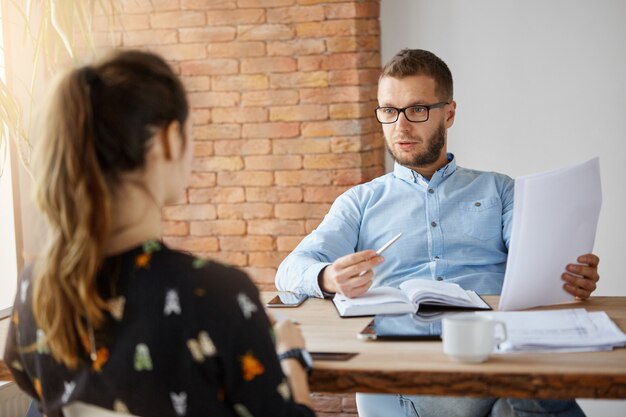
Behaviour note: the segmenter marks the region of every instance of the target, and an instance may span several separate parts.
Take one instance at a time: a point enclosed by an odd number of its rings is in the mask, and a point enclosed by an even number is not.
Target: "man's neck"
[[[437,171],[441,169],[447,165],[451,161],[449,161],[446,153],[444,153],[443,158],[440,157],[437,161],[431,164],[418,166],[404,166],[410,169],[421,175],[423,177],[429,181],[435,173]]]

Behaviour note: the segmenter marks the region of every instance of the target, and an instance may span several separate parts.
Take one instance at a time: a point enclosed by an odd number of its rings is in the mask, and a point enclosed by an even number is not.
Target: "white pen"
[[[401,237],[402,233],[400,233],[394,237],[386,243],[380,248],[376,251],[376,255],[380,255]],[[367,269],[366,271],[362,271],[359,275],[359,276],[363,276],[367,273]]]

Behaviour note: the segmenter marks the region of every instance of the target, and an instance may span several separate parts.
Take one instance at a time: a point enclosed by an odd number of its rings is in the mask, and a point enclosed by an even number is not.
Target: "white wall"
[[[457,156],[459,164],[465,167],[502,172],[514,177],[578,163],[597,155],[600,159],[603,190],[603,204],[594,250],[601,258],[599,286],[596,295],[626,295],[626,279],[623,262],[626,243],[626,63],[626,2],[619,0],[472,0],[381,0],[382,59],[384,63],[403,47],[429,49],[446,61],[453,73],[458,110],[455,124],[449,131],[449,150]],[[589,416],[607,416],[626,415],[626,402],[586,402],[582,404]]]

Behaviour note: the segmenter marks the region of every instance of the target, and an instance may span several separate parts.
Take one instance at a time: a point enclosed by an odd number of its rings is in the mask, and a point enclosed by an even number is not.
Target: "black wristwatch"
[[[292,358],[297,360],[301,365],[305,371],[310,375],[313,370],[313,361],[311,356],[307,350],[299,348],[295,348],[282,353],[278,355],[278,360],[288,359]]]

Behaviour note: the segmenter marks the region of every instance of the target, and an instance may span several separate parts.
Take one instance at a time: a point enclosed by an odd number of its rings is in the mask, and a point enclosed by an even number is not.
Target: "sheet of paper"
[[[565,284],[560,278],[567,264],[576,262],[577,257],[583,254],[592,252],[602,199],[598,157],[577,165],[544,173],[521,177],[515,179],[515,196],[511,237],[504,283],[499,306],[499,310],[516,310],[539,306],[557,304],[575,299],[561,287]]]

